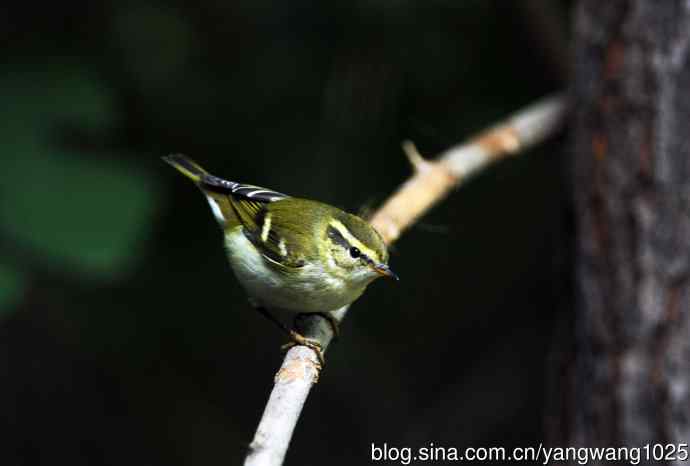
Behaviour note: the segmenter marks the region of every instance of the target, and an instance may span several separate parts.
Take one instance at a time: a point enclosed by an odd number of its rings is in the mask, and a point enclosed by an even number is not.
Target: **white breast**
[[[269,308],[287,310],[297,312],[323,312],[332,311],[350,303],[359,297],[366,287],[366,283],[348,284],[342,279],[328,274],[320,264],[307,263],[296,273],[292,272],[288,275],[277,270],[278,265],[269,265],[268,259],[262,255],[246,237],[242,231],[242,226],[225,233],[225,242],[229,261],[237,278],[252,299],[260,304]]]

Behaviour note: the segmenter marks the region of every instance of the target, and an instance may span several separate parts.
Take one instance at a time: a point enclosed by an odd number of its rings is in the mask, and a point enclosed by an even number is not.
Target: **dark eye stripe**
[[[339,245],[345,249],[351,254],[351,250],[353,247],[349,243],[342,235],[338,230],[331,226],[329,226],[327,230],[327,235],[334,243]],[[373,264],[374,262],[369,256],[355,248],[359,251],[359,255],[355,257],[369,264]]]

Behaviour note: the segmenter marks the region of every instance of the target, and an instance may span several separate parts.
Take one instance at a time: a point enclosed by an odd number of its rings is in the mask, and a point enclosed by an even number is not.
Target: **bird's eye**
[[[351,247],[349,250],[349,252],[352,258],[357,258],[361,255],[361,251],[359,249],[355,247]]]

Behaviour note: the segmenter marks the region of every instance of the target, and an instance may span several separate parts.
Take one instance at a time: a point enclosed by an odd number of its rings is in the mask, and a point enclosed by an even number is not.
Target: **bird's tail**
[[[191,180],[198,184],[208,175],[208,172],[191,159],[181,154],[171,154],[162,158],[165,161]]]
[[[191,159],[181,154],[173,154],[163,157],[163,160],[171,165],[184,175],[196,183],[199,188],[203,191],[232,196],[238,195],[243,196],[241,188],[245,186],[251,188],[252,186],[238,183],[220,178],[209,173],[199,165]]]
[[[234,226],[237,222],[237,217],[233,210],[231,197],[227,195],[228,191],[227,184],[235,184],[221,179],[209,174],[205,169],[189,158],[180,154],[171,154],[162,158],[164,160],[196,184],[204,194],[216,219],[222,227],[226,228]]]

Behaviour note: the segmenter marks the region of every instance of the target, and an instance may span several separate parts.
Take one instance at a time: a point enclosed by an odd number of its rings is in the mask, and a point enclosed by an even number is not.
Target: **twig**
[[[371,218],[371,223],[381,234],[387,244],[391,244],[422,215],[470,176],[479,172],[492,163],[520,152],[546,139],[555,133],[563,123],[565,112],[565,98],[561,95],[554,95],[539,101],[515,114],[502,123],[480,134],[466,143],[452,148],[440,155],[437,160],[425,160],[418,152],[413,143],[407,141],[403,143],[403,148],[414,169],[414,175],[400,187]],[[295,346],[288,351],[281,367],[275,377],[275,383],[245,461],[245,466],[276,466],[282,464],[293,432],[305,401],[313,384],[318,380],[320,367],[315,354],[312,350],[303,346]],[[303,335],[320,341],[325,351],[333,336],[330,325],[321,316],[310,316],[303,320],[299,330]],[[347,313],[347,306],[334,313],[337,320],[341,321]]]

